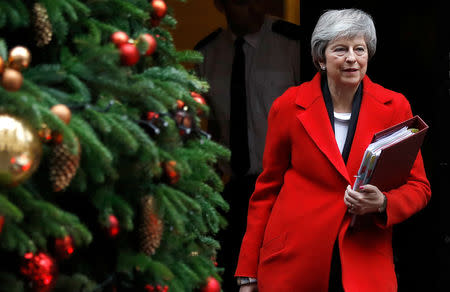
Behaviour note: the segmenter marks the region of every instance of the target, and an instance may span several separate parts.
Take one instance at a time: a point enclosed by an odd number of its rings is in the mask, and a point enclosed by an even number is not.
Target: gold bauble
[[[31,60],[31,54],[28,49],[22,46],[17,46],[12,49],[9,54],[9,60],[8,58],[9,63],[9,67],[20,71],[28,67]]]
[[[36,131],[24,121],[8,114],[0,114],[0,186],[16,186],[31,176],[32,174],[37,168],[39,164],[42,152],[42,146],[38,135]]]
[[[69,123],[71,119],[71,113],[70,108],[63,104],[58,104],[51,107],[51,112],[60,118],[65,124],[69,124]]]
[[[1,83],[5,90],[10,91],[16,91],[20,89],[22,85],[23,81],[23,77],[21,73],[15,69],[5,68],[1,79]]]
[[[0,55],[0,74],[2,74],[5,68],[5,63],[2,57]]]

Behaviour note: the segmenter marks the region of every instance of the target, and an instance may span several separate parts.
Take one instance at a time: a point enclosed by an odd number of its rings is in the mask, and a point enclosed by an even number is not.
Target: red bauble
[[[146,33],[142,35],[141,36],[140,38],[148,43],[148,48],[146,52],[145,53],[146,56],[148,56],[152,55],[155,51],[157,47],[157,44],[156,39],[150,34]]]
[[[162,19],[165,15],[167,12],[167,6],[164,0],[153,0],[151,4],[153,9],[153,10],[152,14],[153,18]]]
[[[180,175],[177,169],[176,170],[176,165],[177,165],[176,161],[170,160],[172,161],[168,161],[163,164],[164,174],[165,172],[166,181],[171,184],[175,184],[179,181],[180,177]]]
[[[120,230],[119,226],[119,222],[116,216],[111,214],[108,218],[108,222],[109,224],[107,230],[109,236],[112,237],[116,237],[118,234]]]
[[[209,277],[208,276],[206,285],[202,288],[201,292],[219,292],[221,291],[221,287],[220,283],[216,279],[212,277]]]
[[[207,105],[205,98],[199,94],[195,92],[191,92],[191,95],[194,100],[198,103],[202,105]],[[199,108],[197,110],[197,114],[200,116],[204,114],[203,110]]]
[[[151,112],[147,112],[146,119],[147,117],[147,120],[151,121],[155,119],[158,119],[160,117],[159,113],[154,112],[150,111]]]
[[[121,31],[117,31],[111,35],[111,41],[118,47],[119,47],[123,44],[127,43],[129,39],[129,37],[125,32]]]
[[[207,104],[205,99],[204,98],[204,97],[199,94],[195,92],[191,92],[191,96],[194,100],[200,104],[205,105]]]
[[[156,287],[152,285],[148,284],[144,286],[144,288],[146,292],[166,292],[170,289],[169,288],[166,284],[163,288],[162,286],[158,284]]]
[[[1,234],[4,223],[4,216],[2,215],[0,215],[0,234]]]
[[[185,104],[182,100],[178,100],[176,101],[177,109],[183,109],[185,105]]]
[[[55,251],[57,255],[60,259],[66,259],[70,257],[73,253],[74,252],[73,241],[71,236],[68,235],[64,237],[56,239],[55,242]]]
[[[121,45],[119,49],[120,51],[121,61],[122,65],[131,66],[135,65],[139,60],[140,56],[140,54],[138,49],[134,44],[128,43],[126,43]]]
[[[54,260],[48,255],[42,252],[36,254],[30,253],[26,253],[24,256],[24,262],[20,268],[20,272],[30,280],[34,291],[45,292],[51,290],[55,279],[56,273],[56,265]]]

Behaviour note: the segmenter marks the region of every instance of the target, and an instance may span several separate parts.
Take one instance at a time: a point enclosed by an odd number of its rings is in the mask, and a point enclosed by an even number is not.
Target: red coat
[[[392,246],[392,226],[403,221],[426,206],[431,196],[430,186],[425,174],[421,153],[417,158],[406,184],[383,194],[387,196],[387,222],[382,222],[377,215],[366,216],[366,222],[357,229],[349,229],[350,216],[343,200],[346,185],[353,185],[364,152],[376,132],[403,121],[412,116],[410,105],[403,95],[386,89],[374,83],[366,76],[363,80],[363,97],[354,138],[347,164],[343,160],[337,145],[321,91],[319,74],[311,81],[289,89],[273,103],[270,111],[263,163],[263,171],[258,178],[254,192],[250,200],[246,233],[242,243],[236,276],[257,277],[259,292],[291,291],[296,292],[327,292],[332,251],[335,240],[339,239],[340,254],[342,267],[343,283],[346,292],[378,292],[397,291],[397,282],[394,268]]]

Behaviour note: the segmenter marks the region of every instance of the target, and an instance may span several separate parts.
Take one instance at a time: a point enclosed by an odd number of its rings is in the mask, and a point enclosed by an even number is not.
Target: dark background
[[[411,1],[405,2],[393,0],[389,1],[321,0],[322,1],[304,0],[300,2],[300,20],[306,41],[302,42],[301,74],[303,81],[310,80],[316,71],[311,62],[310,47],[310,37],[320,14],[327,9],[354,8],[362,9],[373,16],[378,36],[377,52],[368,65],[368,76],[375,82],[387,88],[404,94],[410,102],[414,114],[420,115],[430,127],[422,148],[427,174],[432,186],[432,199],[426,208],[403,223],[394,228],[394,257],[400,292],[411,291],[450,291],[450,214],[449,210],[450,192],[443,186],[450,181],[448,150],[450,150],[450,143],[444,140],[450,128],[447,111],[449,110],[449,30],[450,24],[448,20],[450,12],[444,5],[445,1]]]

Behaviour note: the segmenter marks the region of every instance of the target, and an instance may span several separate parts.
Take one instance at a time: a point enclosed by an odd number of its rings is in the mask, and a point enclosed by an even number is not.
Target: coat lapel
[[[359,169],[362,158],[366,148],[371,142],[374,134],[390,126],[385,122],[391,120],[389,117],[393,115],[392,108],[389,104],[391,97],[378,94],[379,86],[375,84],[366,76],[363,80],[363,97],[354,138],[347,163],[347,168],[351,178],[351,183],[353,184],[357,173]]]
[[[308,134],[320,150],[328,159],[340,174],[350,183],[348,172],[336,142],[334,132],[330,122],[320,86],[320,75],[317,73],[311,82],[303,87],[303,91],[299,93],[295,103],[300,107],[296,115]]]
[[[370,143],[374,134],[384,129],[389,126],[386,122],[391,120],[389,117],[393,115],[392,108],[389,103],[392,99],[390,96],[380,95],[381,86],[374,84],[366,75],[363,80],[363,97],[354,137],[348,160],[346,166],[338,148],[323,97],[320,86],[320,74],[316,74],[312,81],[304,85],[296,100],[296,104],[300,107],[297,113],[297,118],[302,124],[308,134],[320,150],[327,158],[339,173],[346,179],[349,184],[353,185],[357,173],[365,150]]]

